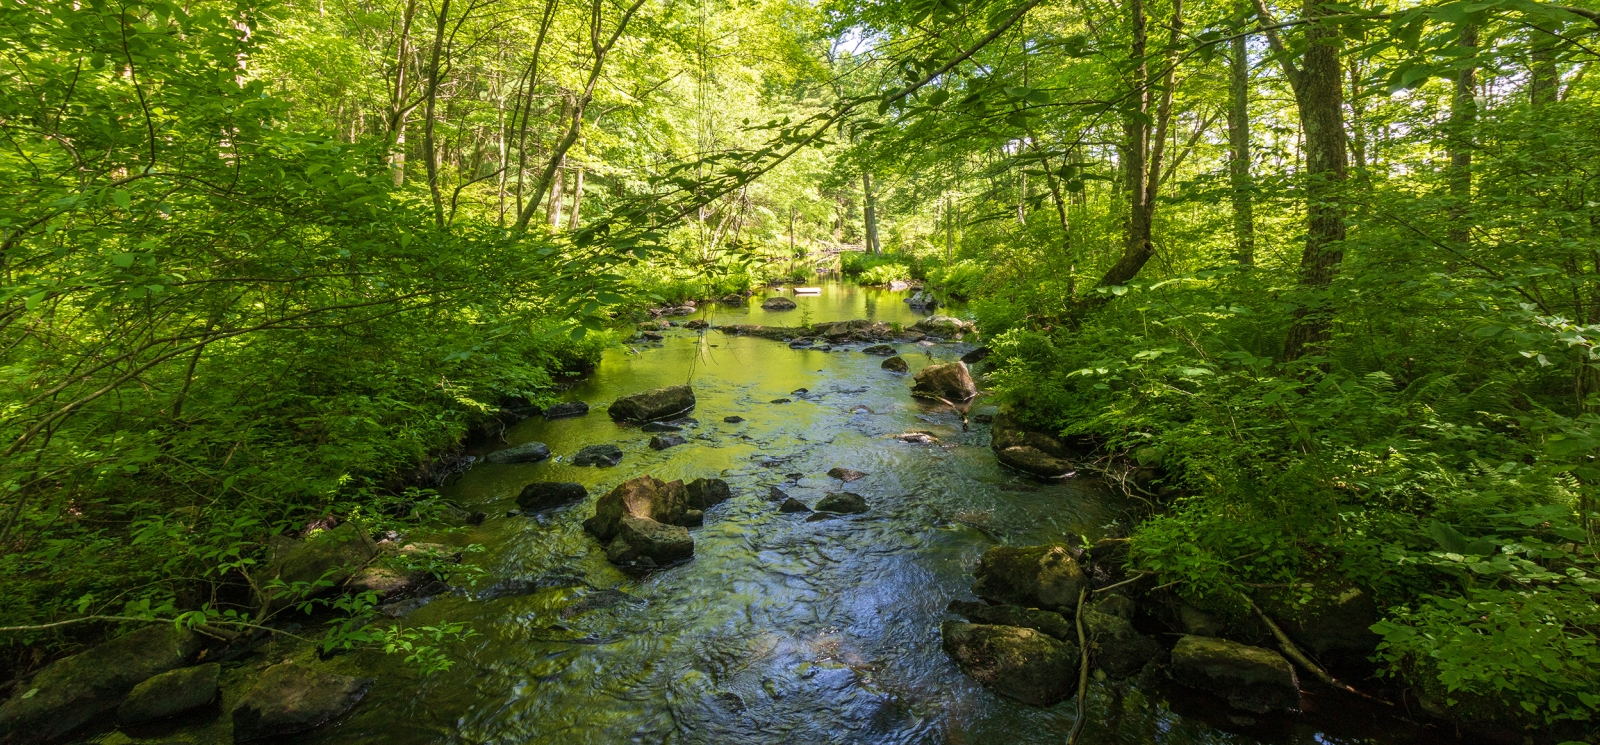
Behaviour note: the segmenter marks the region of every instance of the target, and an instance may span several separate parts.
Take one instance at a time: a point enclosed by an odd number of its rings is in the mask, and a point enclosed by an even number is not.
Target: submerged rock
[[[1053,638],[1036,630],[1018,627],[945,621],[941,626],[943,647],[964,673],[1000,694],[1032,706],[1048,706],[1067,698],[1076,687],[1079,652],[1075,644]]]
[[[1189,635],[1181,638],[1171,653],[1171,669],[1174,680],[1186,686],[1210,692],[1227,699],[1233,707],[1262,714],[1277,709],[1299,709],[1299,693],[1297,677],[1290,663],[1275,651],[1220,639]]]
[[[770,486],[767,497],[768,501],[782,501],[788,499],[789,495],[777,486]]]
[[[981,346],[972,350],[961,356],[960,361],[970,364],[975,364],[988,358],[991,353],[991,349],[986,346]]]
[[[789,497],[779,506],[779,511],[783,513],[803,513],[813,511],[803,503],[793,497]]]
[[[1146,664],[1158,656],[1162,649],[1155,640],[1139,634],[1126,619],[1085,608],[1081,613],[1090,647],[1091,662],[1114,680],[1123,680],[1140,672]]]
[[[835,467],[827,472],[827,476],[846,482],[852,482],[870,475],[866,473],[851,469],[840,467]]]
[[[743,417],[735,415],[731,415],[723,418],[724,423],[731,423],[735,424],[745,421]]]
[[[866,512],[869,508],[864,498],[857,494],[846,492],[828,494],[817,502],[814,509],[821,512],[829,512],[845,514],[852,514]]]
[[[1079,592],[1086,582],[1085,575],[1064,544],[1046,544],[1026,547],[998,546],[990,549],[981,557],[972,591],[977,595],[993,602],[1039,608],[1068,614],[1076,611]]]
[[[906,373],[909,369],[908,363],[902,358],[898,356],[892,356],[883,361],[881,368],[896,373]]]
[[[487,462],[499,464],[522,463],[535,462],[550,458],[551,450],[543,442],[528,442],[490,453],[486,458]]]
[[[764,310],[791,310],[797,307],[796,303],[791,299],[779,296],[775,296],[766,299],[761,306]]]
[[[525,486],[517,498],[517,503],[523,510],[539,510],[581,500],[587,497],[587,491],[581,484],[566,482],[534,482]]]
[[[725,480],[718,478],[699,478],[689,482],[685,486],[688,497],[688,503],[691,508],[704,511],[731,498],[731,487]]]
[[[791,398],[780,398],[774,399],[769,403],[778,404],[784,404],[792,402]]]
[[[73,730],[114,710],[127,692],[154,676],[185,665],[201,648],[200,638],[192,632],[175,628],[170,622],[147,626],[46,666],[29,680],[16,687],[14,695],[0,707],[0,741],[9,745],[30,745],[59,739]]]
[[[671,418],[689,412],[696,404],[696,399],[691,387],[687,385],[677,385],[650,390],[617,399],[607,410],[613,420],[622,421],[644,422]]]
[[[1077,638],[1075,623],[1058,613],[1008,604],[990,605],[979,602],[956,600],[948,603],[947,610],[977,624],[1012,626],[1032,629],[1059,640],[1075,642]]]
[[[547,420],[551,419],[566,418],[585,415],[589,412],[589,404],[580,401],[566,402],[556,404],[545,410],[544,416]]]
[[[576,466],[586,466],[609,467],[615,466],[620,462],[624,455],[620,449],[615,444],[598,444],[584,447],[575,454],[571,463]]]
[[[656,421],[658,422],[649,422],[641,426],[640,430],[644,432],[660,433],[663,432],[677,432],[683,430],[683,425],[679,423]]]
[[[684,328],[692,330],[697,330],[709,328],[709,321],[702,319],[696,319],[687,322],[684,324]]]
[[[647,558],[658,566],[689,558],[693,555],[693,540],[687,529],[681,526],[664,524],[652,519],[625,514],[619,522],[618,535],[606,549],[607,559],[615,563],[625,563]]]
[[[897,354],[897,350],[892,346],[884,344],[867,347],[861,350],[863,353],[880,356],[893,356]]]
[[[722,332],[734,335],[745,335],[781,341],[789,341],[798,337],[806,335],[806,329],[802,328],[798,329],[778,326],[767,326],[751,324],[732,324],[719,327]]]
[[[254,579],[261,594],[258,598],[266,615],[298,601],[327,594],[347,580],[354,571],[363,566],[377,554],[377,547],[370,537],[354,523],[346,523],[328,530],[320,531],[258,572]],[[295,584],[310,583],[297,590]],[[275,586],[278,580],[288,587]]]
[[[914,377],[912,392],[913,396],[943,399],[955,403],[964,402],[973,398],[978,394],[966,364],[958,361],[953,363],[930,365],[918,371]]]
[[[119,725],[132,726],[167,718],[208,704],[216,699],[221,666],[215,662],[191,667],[174,670],[154,676],[136,686],[118,708],[117,717]]]
[[[658,451],[687,443],[687,439],[681,435],[671,434],[653,436],[648,445],[651,448]]]
[[[661,341],[665,338],[662,334],[653,332],[641,332],[640,337],[641,338],[646,341],[653,341],[657,342]]]
[[[268,668],[232,710],[234,741],[239,742],[267,737],[297,733],[312,729],[348,711],[358,703],[374,681],[370,678],[360,678],[338,675],[283,662]]]

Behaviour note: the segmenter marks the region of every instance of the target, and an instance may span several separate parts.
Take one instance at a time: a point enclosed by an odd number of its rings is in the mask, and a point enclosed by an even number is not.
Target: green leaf
[[[113,191],[112,198],[115,204],[121,209],[126,210],[130,208],[131,204],[131,198],[128,192],[122,189],[117,189]]]

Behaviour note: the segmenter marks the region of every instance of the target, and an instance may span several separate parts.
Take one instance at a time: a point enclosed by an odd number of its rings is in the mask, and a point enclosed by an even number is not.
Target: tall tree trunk
[[[527,135],[534,90],[538,82],[538,69],[544,44],[558,0],[546,0],[545,6],[534,46],[524,78],[519,107],[520,116],[514,111],[513,118],[513,127],[517,134],[517,179],[515,189],[516,210],[519,217],[523,210],[524,186],[526,179],[527,155]]]
[[[1123,255],[1101,278],[1099,286],[1105,287],[1122,285],[1133,279],[1154,254],[1152,235],[1155,201],[1159,190],[1166,135],[1170,121],[1176,54],[1182,34],[1182,0],[1174,0],[1169,43],[1162,60],[1166,69],[1154,120],[1154,137],[1149,114],[1151,91],[1148,78],[1146,17],[1142,0],[1130,0],[1129,6],[1132,31],[1131,57],[1133,61],[1132,80],[1135,102],[1134,112],[1123,118],[1125,141],[1122,145],[1124,181],[1128,194],[1128,214]]]
[[[870,171],[864,169],[862,176],[863,180],[864,196],[863,208],[866,248],[869,253],[876,254],[881,254],[881,247],[878,241],[878,230],[876,218],[876,207]]]
[[[1369,181],[1368,138],[1366,120],[1366,92],[1362,86],[1362,75],[1360,61],[1354,60],[1348,65],[1350,89],[1350,105],[1352,120],[1350,124],[1351,134],[1351,154],[1357,173],[1357,178],[1364,184]]]
[[[547,206],[547,218],[552,229],[560,229],[562,221],[563,193],[564,169],[558,169],[550,186],[549,199]]]
[[[1560,29],[1551,23],[1538,24],[1529,32],[1533,34],[1532,45],[1529,92],[1531,104],[1537,106],[1553,103],[1558,100],[1560,79],[1556,59],[1559,41],[1555,35]]]
[[[1469,242],[1471,236],[1467,221],[1467,212],[1470,205],[1472,184],[1471,164],[1474,145],[1473,132],[1477,117],[1475,66],[1469,64],[1456,71],[1449,125],[1450,162],[1449,183],[1452,201],[1448,239],[1453,245],[1462,246]],[[1457,45],[1476,51],[1478,43],[1477,26],[1471,23],[1462,23],[1459,28]]]
[[[1250,67],[1245,36],[1240,36],[1232,40],[1230,64],[1230,98],[1227,118],[1229,133],[1230,155],[1229,166],[1236,253],[1236,261],[1242,265],[1253,265],[1254,257],[1253,182],[1251,170],[1250,121],[1248,100]]]
[[[1330,310],[1325,294],[1343,258],[1341,244],[1345,237],[1344,210],[1340,193],[1347,175],[1347,151],[1343,117],[1343,83],[1338,28],[1315,23],[1306,30],[1306,44],[1298,68],[1274,31],[1268,33],[1269,42],[1279,59],[1295,95],[1304,142],[1307,182],[1307,235],[1300,266],[1299,284],[1305,295],[1287,335],[1284,356],[1287,361],[1324,349],[1331,334]],[[1308,0],[1303,12],[1308,19],[1334,13],[1323,0]],[[1272,25],[1271,17],[1261,0],[1254,0],[1263,23]]]
[[[575,231],[580,228],[580,213],[586,170],[580,167],[576,171],[576,175],[572,189],[570,213],[568,220],[568,229]]]
[[[516,228],[520,231],[526,229],[571,147],[576,143],[581,133],[585,109],[592,99],[607,56],[645,1],[636,0],[625,10],[612,34],[602,42],[601,32],[602,12],[604,5],[602,0],[591,0],[589,39],[593,57],[585,87],[575,100],[566,131],[553,148],[542,174],[520,216]]]
[[[406,116],[411,107],[405,103],[406,95],[408,59],[410,55],[410,34],[416,8],[416,0],[408,0],[403,12],[401,28],[397,44],[395,80],[391,96],[385,132],[391,146],[390,165],[395,187],[403,186],[405,161],[405,126]]]
[[[436,31],[431,52],[425,101],[424,141],[423,146],[427,179],[437,226],[442,229],[445,222],[439,175],[438,151],[435,139],[436,107],[437,95],[440,84],[440,65],[447,29],[450,0],[442,0],[436,20]]]

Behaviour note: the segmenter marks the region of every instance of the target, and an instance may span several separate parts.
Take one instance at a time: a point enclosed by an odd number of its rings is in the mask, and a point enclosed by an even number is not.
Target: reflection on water
[[[1061,539],[1067,533],[1099,535],[1121,515],[1121,504],[1085,483],[1039,484],[998,467],[988,449],[985,427],[964,433],[955,414],[909,398],[909,378],[882,371],[880,358],[849,350],[795,350],[773,341],[673,329],[661,345],[609,350],[597,372],[563,395],[595,408],[587,417],[555,421],[527,420],[505,433],[506,444],[545,441],[557,457],[537,464],[478,465],[449,487],[450,496],[492,515],[484,525],[451,540],[484,544],[489,551],[469,557],[487,570],[478,587],[437,599],[406,619],[413,626],[445,621],[468,621],[481,634],[453,652],[456,668],[423,680],[386,658],[362,655],[381,680],[351,716],[315,737],[321,743],[1063,743],[1075,717],[1075,701],[1040,710],[999,698],[961,675],[941,650],[938,629],[948,600],[965,597],[978,556],[999,541],[1022,544]],[[734,499],[709,511],[688,563],[641,577],[608,565],[601,546],[580,528],[598,494],[643,473],[669,480],[719,475],[734,485]],[[1345,742],[1290,719],[1218,726],[1174,713],[1157,693],[1096,684],[1084,743]],[[699,315],[715,323],[785,324],[863,318],[911,324],[919,317],[894,293],[828,284],[820,297],[800,297],[793,312],[716,305]],[[620,395],[682,382],[693,384],[699,401],[688,444],[657,452],[645,446],[652,435],[610,422],[603,408]],[[765,498],[773,485],[810,504],[840,484],[824,474],[839,465],[871,474],[849,486],[872,505],[869,513],[814,522],[780,512]],[[590,491],[587,502],[533,516],[505,517],[524,484],[541,480],[582,482]],[[614,442],[627,454],[615,468],[579,468],[565,462],[579,447]],[[959,356],[969,345],[900,346],[912,369]],[[885,437],[911,428],[935,432],[939,445],[913,445]],[[529,592],[485,601],[484,587],[520,579]]]

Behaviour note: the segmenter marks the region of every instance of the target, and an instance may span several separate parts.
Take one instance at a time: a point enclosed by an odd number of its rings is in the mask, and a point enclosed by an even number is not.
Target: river
[[[660,342],[609,349],[598,369],[561,395],[593,406],[588,416],[552,421],[534,417],[507,430],[505,445],[541,440],[557,457],[535,464],[477,465],[446,487],[446,494],[490,519],[447,540],[487,547],[466,559],[484,570],[476,585],[437,598],[405,619],[408,625],[468,622],[478,635],[450,649],[456,667],[423,679],[391,657],[365,653],[345,657],[380,680],[353,713],[303,741],[322,743],[596,743],[1064,743],[1076,715],[1075,700],[1040,709],[1000,698],[962,675],[941,649],[939,627],[950,599],[966,599],[977,557],[999,542],[1021,545],[1118,532],[1128,518],[1125,503],[1087,481],[1041,483],[997,466],[981,424],[964,431],[956,414],[909,397],[910,377],[889,373],[858,344],[829,352],[791,349],[781,342],[674,328]],[[1403,724],[1350,711],[1244,718],[1177,686],[1093,683],[1083,743],[1418,742],[1418,735]],[[734,499],[707,512],[705,526],[694,529],[695,557],[685,564],[641,575],[618,570],[581,526],[599,495],[624,480],[646,474],[666,480],[718,475],[733,484]],[[678,321],[783,324],[864,318],[909,324],[919,319],[898,293],[827,283],[821,296],[797,298],[800,309],[780,312],[719,305]],[[657,452],[646,447],[651,434],[610,421],[603,408],[618,396],[687,382],[699,398],[687,444]],[[773,485],[809,504],[840,485],[824,473],[838,465],[870,474],[849,486],[872,507],[864,514],[817,521],[779,512],[767,496]],[[508,516],[523,485],[536,480],[580,482],[589,489],[589,500],[544,514]],[[616,443],[626,455],[616,468],[575,467],[566,461],[577,449],[596,443]],[[912,368],[953,359],[972,347],[962,344],[896,345]],[[888,437],[911,429],[932,432],[938,444],[911,444]],[[492,598],[508,582],[523,582],[531,591]]]

